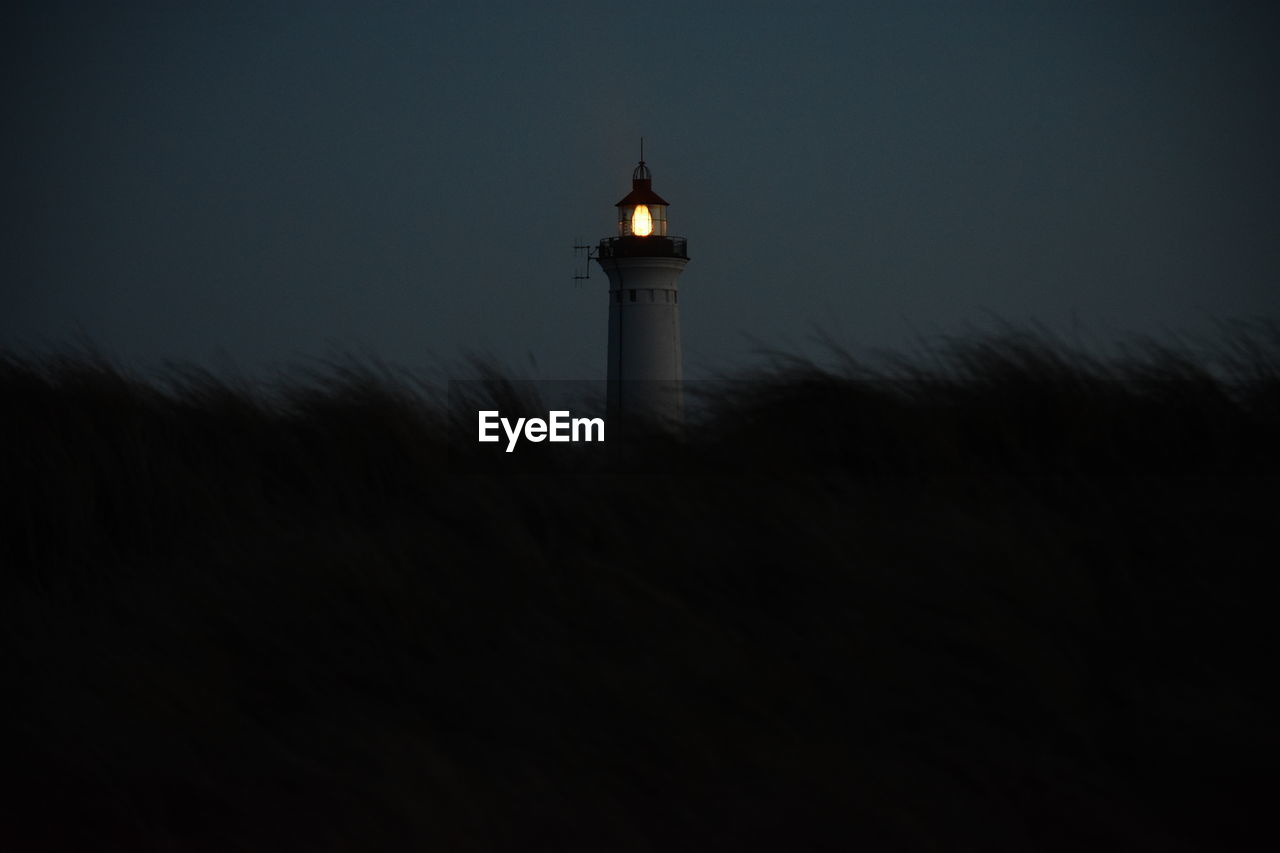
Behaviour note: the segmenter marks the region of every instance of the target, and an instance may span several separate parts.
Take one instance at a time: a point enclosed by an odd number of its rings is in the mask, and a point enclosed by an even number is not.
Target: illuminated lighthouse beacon
[[[625,424],[643,420],[667,426],[678,426],[683,420],[682,367],[678,296],[678,279],[688,261],[686,239],[668,235],[667,202],[653,191],[651,174],[642,156],[633,173],[631,192],[618,203],[618,236],[601,239],[596,258],[609,279],[609,324],[607,390],[609,416]]]

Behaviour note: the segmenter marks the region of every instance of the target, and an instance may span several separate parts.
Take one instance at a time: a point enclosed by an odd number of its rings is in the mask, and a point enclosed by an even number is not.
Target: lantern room
[[[642,159],[633,172],[632,180],[633,186],[632,191],[617,203],[618,213],[618,235],[624,237],[632,237],[667,236],[667,220],[666,211],[668,203],[654,192],[651,187],[652,175]]]

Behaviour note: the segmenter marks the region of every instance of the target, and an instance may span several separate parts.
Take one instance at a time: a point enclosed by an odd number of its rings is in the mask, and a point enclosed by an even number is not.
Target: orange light
[[[652,231],[652,218],[647,205],[636,205],[632,219],[632,231],[635,236],[649,236]]]

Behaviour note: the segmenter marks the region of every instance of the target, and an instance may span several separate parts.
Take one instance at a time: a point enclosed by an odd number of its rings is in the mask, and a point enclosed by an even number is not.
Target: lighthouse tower
[[[609,279],[609,323],[607,389],[609,416],[625,423],[643,420],[671,426],[683,421],[682,376],[678,279],[688,261],[686,239],[668,235],[667,202],[652,190],[652,176],[642,157],[632,175],[632,191],[618,203],[617,236],[601,239],[596,258]]]

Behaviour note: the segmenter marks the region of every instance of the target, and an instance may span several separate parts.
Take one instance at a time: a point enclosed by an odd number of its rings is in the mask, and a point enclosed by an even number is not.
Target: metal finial
[[[643,135],[640,139],[640,162],[643,163],[644,161],[644,139]]]

